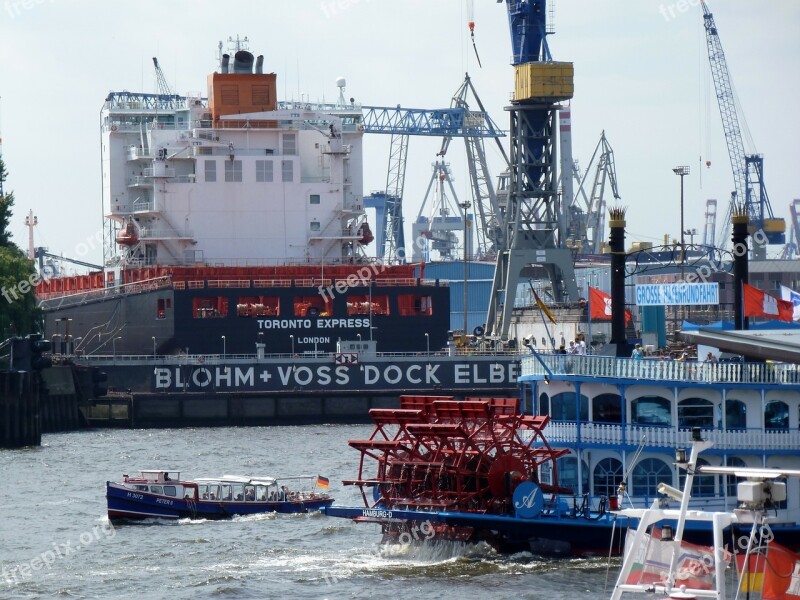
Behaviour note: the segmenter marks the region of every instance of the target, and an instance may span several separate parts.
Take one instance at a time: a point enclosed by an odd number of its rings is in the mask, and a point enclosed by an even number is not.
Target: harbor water
[[[314,515],[260,515],[226,521],[183,521],[111,525],[106,518],[104,482],[144,469],[179,470],[184,478],[240,474],[268,476],[324,475],[330,479],[330,492],[339,504],[359,503],[358,490],[341,486],[341,480],[355,477],[359,454],[347,446],[347,440],[368,438],[371,426],[321,425],[315,426],[142,430],[101,430],[45,435],[41,447],[1,451],[0,598],[99,598],[126,597],[174,599],[204,597],[261,598],[277,595],[294,598],[409,598],[588,599],[608,597],[620,562],[614,560],[608,573],[606,559],[547,560],[524,553],[501,557],[485,546],[466,546],[435,540],[381,548],[379,526]]]

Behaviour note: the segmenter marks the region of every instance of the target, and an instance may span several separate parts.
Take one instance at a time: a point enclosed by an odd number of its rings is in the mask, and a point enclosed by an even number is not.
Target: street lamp
[[[295,353],[295,351],[294,343],[295,337],[294,335],[290,335],[291,345],[291,352],[293,357]]]
[[[673,167],[673,172],[680,177],[680,223],[681,239],[680,243],[681,247],[681,281],[684,282],[685,256],[685,248],[684,237],[685,233],[684,224],[684,177],[689,174],[690,170],[689,166],[679,166],[674,168]]]
[[[112,350],[114,362],[115,364],[116,358],[116,354],[115,343],[117,339],[123,339],[121,338],[123,337],[119,336],[118,337],[114,337],[112,340]]]
[[[425,332],[427,333],[424,334],[426,338],[426,343],[427,355],[430,355],[430,348],[429,337],[429,333]]]
[[[154,336],[152,336],[153,348],[153,356],[155,359],[156,355],[156,337]]]
[[[359,342],[361,341],[362,337],[360,333],[358,333],[357,336]]]
[[[223,335],[221,337],[223,345],[223,353],[222,357],[223,361],[225,360],[226,350],[226,337],[227,336]]]
[[[468,218],[467,211],[470,207],[470,203],[466,201],[460,204],[460,206],[464,212],[464,281],[463,302],[464,306],[463,325],[463,331],[464,341],[466,341],[468,322],[467,324],[468,310],[468,291],[467,287],[468,273],[468,250],[469,246],[468,227]]]

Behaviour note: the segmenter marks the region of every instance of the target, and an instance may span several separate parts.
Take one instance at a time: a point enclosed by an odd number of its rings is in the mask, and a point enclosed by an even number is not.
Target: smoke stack
[[[747,240],[748,234],[748,216],[744,209],[740,207],[734,214],[732,218],[733,231],[732,236],[733,247],[734,293],[734,322],[736,330],[747,330],[749,326],[749,319],[744,314],[743,284],[749,282],[748,250]]]
[[[625,208],[611,208],[609,212],[610,237],[609,242],[611,253],[611,344],[616,344],[616,356],[621,357],[630,356],[630,351],[627,344],[625,329],[625,263],[626,259],[625,246]]]
[[[259,55],[256,59],[255,72],[257,74],[263,74],[263,63],[264,59],[263,55]]]
[[[220,69],[221,67],[221,73],[226,74],[229,72],[229,64],[230,56],[227,54],[223,54],[222,57],[221,64]]]
[[[233,72],[239,74],[252,74],[253,70],[254,57],[250,52],[242,50],[235,52],[233,67]]]

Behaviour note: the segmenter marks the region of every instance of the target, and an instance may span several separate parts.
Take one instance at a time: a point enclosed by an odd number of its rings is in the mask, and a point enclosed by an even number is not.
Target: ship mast
[[[34,241],[34,228],[38,223],[38,217],[34,215],[32,209],[30,209],[28,214],[25,218],[25,224],[28,228],[28,257],[31,261],[35,259]]]

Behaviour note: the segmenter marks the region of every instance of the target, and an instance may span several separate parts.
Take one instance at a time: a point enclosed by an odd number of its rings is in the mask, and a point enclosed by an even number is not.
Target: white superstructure
[[[198,94],[185,97],[156,94],[111,93],[102,110],[102,149],[103,191],[107,220],[106,264],[110,265],[212,265],[237,266],[306,263],[340,264],[353,261],[371,239],[363,208],[361,107],[356,104],[279,104],[275,98],[275,73],[261,73],[262,56],[253,68],[253,54],[240,49],[232,61],[223,54],[219,71],[208,77],[208,99]]]

